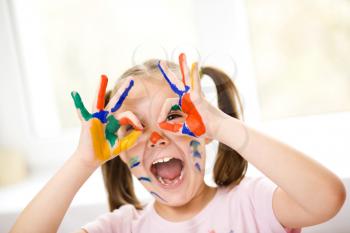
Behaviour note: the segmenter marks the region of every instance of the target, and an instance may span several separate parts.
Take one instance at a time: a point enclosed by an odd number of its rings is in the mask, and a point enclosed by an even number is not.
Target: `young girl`
[[[240,120],[238,105],[242,109],[237,89],[227,75],[213,68],[205,67],[199,70],[198,64],[194,63],[191,68],[187,68],[185,54],[179,56],[179,66],[171,62],[151,60],[130,69],[124,73],[114,89],[106,95],[107,78],[103,76],[92,114],[85,108],[78,93],[73,92],[72,96],[82,123],[79,145],[72,156],[21,213],[11,232],[56,232],[75,194],[92,173],[101,165],[111,211],[82,227],[78,232],[207,232],[225,233],[284,232],[299,232],[302,227],[318,224],[331,218],[339,211],[345,199],[345,189],[338,177],[324,167],[293,148],[249,127]],[[213,177],[217,187],[210,187],[204,182],[205,164],[205,146],[212,140],[219,140],[219,147],[213,173]],[[217,88],[219,109],[211,105],[205,98],[201,90],[200,78],[204,75],[211,77]],[[132,181],[133,174],[155,198],[149,203],[140,203],[135,194]],[[251,163],[269,178],[253,178],[245,177],[247,162]]]

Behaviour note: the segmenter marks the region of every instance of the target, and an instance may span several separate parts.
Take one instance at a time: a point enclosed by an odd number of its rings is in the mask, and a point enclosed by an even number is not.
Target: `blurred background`
[[[71,90],[79,91],[88,106],[92,101],[101,73],[107,74],[110,78],[109,89],[127,68],[151,58],[166,59],[177,62],[178,53],[185,52],[189,61],[199,61],[201,66],[212,65],[223,69],[235,82],[242,98],[244,111],[244,122],[304,152],[330,169],[344,180],[349,191],[350,181],[350,70],[350,0],[281,1],[223,0],[219,2],[189,0],[167,1],[153,0],[145,1],[11,0],[0,0],[0,232],[7,232],[18,214],[73,152],[79,138],[79,123],[70,95]],[[99,169],[84,185],[75,198],[59,231],[70,233],[107,210],[107,200]],[[306,228],[302,232],[350,232],[350,206],[348,197],[344,207],[334,219],[318,226]],[[208,149],[206,182],[212,184],[211,175],[217,142],[213,142]],[[215,104],[216,98],[214,85],[204,77],[203,88],[208,99]],[[145,202],[151,198],[136,179],[137,195]],[[248,170],[249,177],[262,175],[251,165]]]

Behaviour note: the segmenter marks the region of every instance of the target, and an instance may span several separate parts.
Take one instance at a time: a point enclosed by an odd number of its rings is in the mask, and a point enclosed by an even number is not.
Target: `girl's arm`
[[[17,219],[15,224],[10,232],[13,233],[31,232],[40,233],[57,232],[59,226],[73,198],[82,185],[95,170],[98,167],[86,165],[80,158],[81,156],[78,150],[72,157],[67,160],[63,166],[50,180],[44,187],[34,198],[23,211]]]
[[[126,79],[118,91],[112,98],[106,108],[104,102],[104,97],[108,78],[102,75],[100,87],[93,114],[90,114],[84,105],[78,93],[72,91],[72,95],[82,126],[78,148],[71,158],[66,161],[64,165],[35,197],[22,212],[16,222],[11,231],[12,233],[33,232],[41,232],[45,233],[52,232],[56,232],[73,198],[82,185],[95,170],[103,163],[115,157],[132,146],[141,134],[142,128],[141,124],[132,112],[116,113],[122,104],[132,87],[134,82],[132,77]],[[117,132],[122,124],[129,124],[133,124],[135,130],[123,138],[117,138]],[[122,121],[121,117],[126,120]]]
[[[219,141],[236,150],[247,160],[279,186],[275,192],[273,198],[273,209],[278,220],[286,227],[301,227],[318,224],[332,218],[339,211],[345,200],[346,196],[346,192],[343,184],[337,176],[320,164],[305,155],[301,152],[275,139],[249,127],[241,121],[227,115],[226,117],[220,118],[220,124],[216,136]]]

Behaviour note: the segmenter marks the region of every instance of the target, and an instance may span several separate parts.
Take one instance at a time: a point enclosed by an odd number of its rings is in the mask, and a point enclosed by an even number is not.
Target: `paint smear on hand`
[[[71,92],[71,95],[72,97],[76,108],[79,109],[82,116],[85,121],[87,121],[92,118],[92,116],[85,107],[78,92]]]
[[[118,141],[118,146],[114,149],[113,154],[113,155],[117,155],[121,153],[120,152],[127,150],[134,145],[138,138],[141,136],[142,132],[137,130],[133,130],[132,132],[123,138]]]
[[[101,75],[100,88],[99,88],[97,104],[96,108],[101,111],[102,110],[104,109],[105,100],[106,86],[107,88],[108,79],[106,75]]]
[[[107,141],[105,140],[103,124],[97,118],[93,118],[92,120],[91,118],[91,126],[90,130],[92,139],[95,156],[98,160],[103,161],[104,161],[110,158],[110,148]]]

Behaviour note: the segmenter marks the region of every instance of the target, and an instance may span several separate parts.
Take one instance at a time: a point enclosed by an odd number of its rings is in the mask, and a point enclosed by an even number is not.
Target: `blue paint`
[[[200,145],[200,142],[196,141],[197,140],[193,140],[190,142],[190,146],[194,147],[195,150],[197,150],[199,145]]]
[[[157,197],[166,202],[168,202],[156,193],[152,191],[150,191],[151,194]]]
[[[192,131],[187,127],[186,123],[183,123],[182,132],[184,134],[190,135],[191,136],[196,137],[198,136],[194,135]]]
[[[134,84],[134,80],[131,80],[128,87],[126,88],[119,99],[115,105],[111,110],[112,113],[118,110],[121,106],[128,94]]]
[[[138,166],[140,163],[139,161],[132,163],[130,167],[131,169]]]
[[[200,158],[201,158],[201,154],[197,151],[194,151],[193,153],[193,157]]]
[[[195,168],[200,172],[201,172],[201,169],[199,163],[196,162],[195,164]]]
[[[92,114],[92,117],[97,118],[103,123],[107,123],[107,116],[109,112],[104,110],[103,110],[96,112]]]
[[[149,177],[144,177],[142,176],[137,179],[141,181],[146,181],[151,182],[151,178]]]
[[[189,92],[187,91],[191,88],[189,86],[185,85],[185,90],[179,90],[177,86],[173,83],[170,80],[163,69],[162,68],[160,64],[160,60],[158,63],[158,67],[160,70],[163,76],[169,84],[171,88],[180,98],[179,104],[181,107],[181,97],[182,97],[184,93]]]

